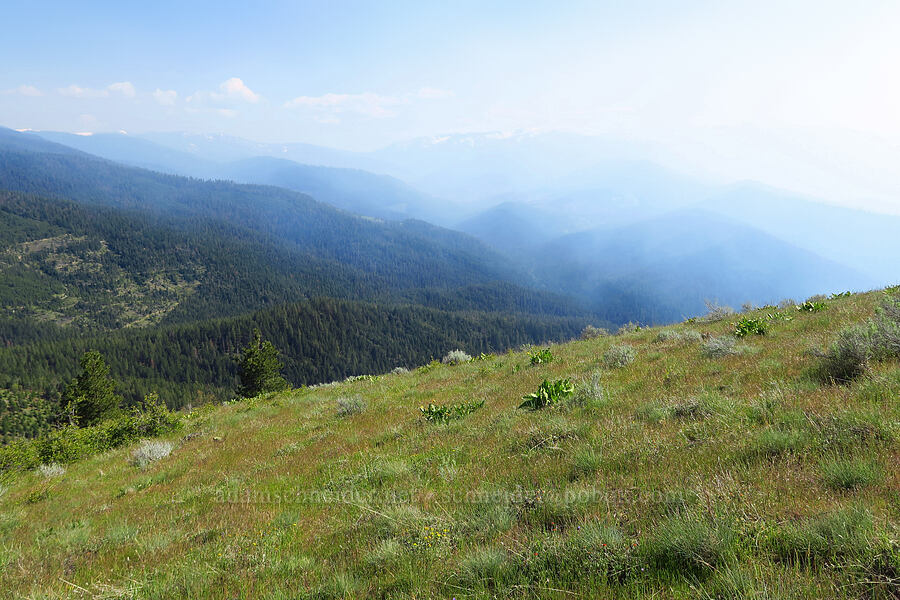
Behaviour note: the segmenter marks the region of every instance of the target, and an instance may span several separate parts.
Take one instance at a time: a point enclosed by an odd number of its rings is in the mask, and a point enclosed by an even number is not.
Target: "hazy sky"
[[[4,35],[0,37],[0,124],[10,127],[70,131],[161,131],[222,132],[261,141],[300,141],[351,149],[370,149],[415,136],[477,131],[563,130],[653,144],[657,158],[671,165],[725,179],[756,179],[846,203],[900,210],[900,1],[602,2],[439,2],[170,2],[116,2],[14,2],[4,7]]]

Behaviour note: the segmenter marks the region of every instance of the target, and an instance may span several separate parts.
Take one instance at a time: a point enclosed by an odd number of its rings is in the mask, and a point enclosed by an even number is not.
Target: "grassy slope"
[[[320,387],[198,411],[189,420],[190,439],[174,436],[175,452],[142,471],[128,464],[129,448],[71,465],[64,475],[49,480],[34,472],[16,476],[0,498],[0,587],[11,597],[252,598],[355,597],[465,598],[675,597],[857,597],[869,591],[886,598],[900,590],[897,570],[870,567],[875,549],[897,542],[900,517],[899,364],[881,364],[851,386],[822,386],[805,373],[816,361],[806,350],[825,346],[842,327],[871,316],[881,292],[828,301],[828,309],[774,324],[769,336],[743,339],[747,353],[719,359],[703,358],[697,342],[657,342],[658,329],[553,346],[554,362],[530,367],[526,353],[510,353],[490,360]],[[535,390],[542,378],[585,378],[600,368],[604,399],[532,413],[516,410],[522,395]],[[836,457],[871,461],[877,473],[867,486],[842,491],[826,484],[822,465]],[[784,549],[810,523],[844,523],[846,532],[825,534],[823,548],[789,560]],[[486,399],[484,408],[444,426],[424,422],[419,405]],[[614,343],[635,347],[637,359],[626,368],[606,369],[601,356]],[[338,417],[336,398],[359,394],[369,406],[360,414]],[[349,494],[323,502],[295,501],[293,493],[309,489]],[[724,334],[732,328],[724,322],[669,327]],[[508,492],[481,503],[463,501],[467,492]],[[855,509],[871,515],[871,525]]]

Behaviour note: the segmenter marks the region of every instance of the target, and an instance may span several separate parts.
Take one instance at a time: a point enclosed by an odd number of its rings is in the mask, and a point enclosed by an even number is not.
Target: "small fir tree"
[[[122,399],[115,392],[116,383],[109,375],[109,369],[100,353],[96,351],[88,351],[81,357],[80,364],[82,371],[65,389],[64,399],[70,418],[75,424],[83,426],[91,425],[111,416],[120,406]]]
[[[252,342],[241,351],[238,361],[240,383],[238,391],[242,397],[253,397],[261,393],[279,391],[287,388],[288,384],[281,374],[282,364],[278,359],[278,350],[268,341],[262,341],[260,331],[255,328]]]

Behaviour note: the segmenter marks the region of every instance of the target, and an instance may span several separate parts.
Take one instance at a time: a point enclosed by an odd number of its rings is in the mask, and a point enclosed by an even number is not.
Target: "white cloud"
[[[14,94],[31,97],[36,97],[43,96],[43,93],[35,87],[30,85],[20,85],[18,87],[0,92],[0,95],[14,95]]]
[[[64,88],[57,89],[57,91],[61,96],[80,98],[98,98],[107,97],[109,94],[107,90],[101,90],[89,88],[84,88],[74,84],[72,84]]]
[[[157,88],[152,94],[157,103],[164,106],[170,106],[174,105],[177,99],[177,92],[174,90],[164,90]]]
[[[236,110],[232,109],[221,108],[216,110],[218,114],[227,118],[233,118],[235,117],[240,113]]]
[[[112,94],[116,94],[126,98],[134,98],[137,94],[134,86],[131,82],[125,81],[123,82],[115,82],[102,89],[83,87],[73,84],[66,87],[57,89],[57,93],[63,96],[69,97],[90,99],[103,98],[109,97]]]
[[[248,87],[244,83],[240,78],[233,77],[223,82],[219,87],[221,94],[213,94],[214,97],[218,97],[222,99],[235,100],[239,100],[244,102],[255,103],[260,100],[260,95],[254,92]]]
[[[233,77],[221,83],[218,87],[218,91],[197,91],[186,99],[189,103],[208,103],[224,104],[247,103],[257,103],[262,97],[250,89],[240,78]]]
[[[107,88],[108,92],[118,93],[128,98],[133,98],[136,94],[135,88],[132,83],[126,81],[124,82],[117,82],[109,85]]]

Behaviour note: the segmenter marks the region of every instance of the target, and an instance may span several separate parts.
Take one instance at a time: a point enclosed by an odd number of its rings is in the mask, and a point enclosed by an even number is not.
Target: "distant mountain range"
[[[301,191],[323,202],[357,214],[397,221],[413,216],[470,234],[503,255],[492,255],[481,264],[505,265],[491,276],[576,297],[601,317],[614,321],[639,320],[663,322],[702,312],[706,298],[733,303],[775,301],[784,296],[800,297],[813,291],[870,288],[900,280],[895,259],[900,253],[900,218],[832,206],[754,184],[718,186],[673,173],[645,159],[646,149],[569,134],[461,135],[418,139],[370,153],[354,153],[301,144],[259,144],[229,137],[174,134],[78,136],[43,132],[39,136],[118,161],[196,177],[266,184]],[[422,236],[436,235],[437,230],[420,229]],[[487,258],[490,249],[473,250]],[[428,192],[420,192],[397,176]]]

